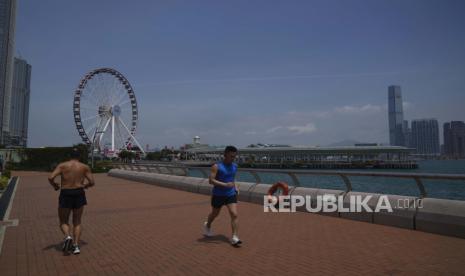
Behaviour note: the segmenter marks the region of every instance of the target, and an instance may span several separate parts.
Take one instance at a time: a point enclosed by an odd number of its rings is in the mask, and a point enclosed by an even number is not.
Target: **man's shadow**
[[[209,243],[219,244],[220,243],[225,243],[230,244],[230,240],[225,236],[220,234],[221,235],[214,235],[210,237],[204,236],[201,238],[197,239],[198,242]],[[232,246],[235,247],[240,247],[238,246]]]
[[[65,256],[70,255],[70,252],[62,250],[63,245],[63,241],[58,242],[60,243],[52,244],[43,248],[43,249],[41,250],[46,251],[54,249],[59,252],[63,252],[64,257]],[[88,244],[86,241],[82,240],[80,240],[79,247],[84,247]]]

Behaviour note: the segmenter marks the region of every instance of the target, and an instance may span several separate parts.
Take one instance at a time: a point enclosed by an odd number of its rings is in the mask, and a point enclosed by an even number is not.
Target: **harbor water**
[[[350,177],[352,184],[353,191],[398,195],[419,196],[420,194],[414,179],[387,178],[381,177]],[[364,172],[371,172],[375,171],[384,172],[417,173],[450,174],[461,174],[465,175],[465,160],[426,160],[422,161],[418,161],[419,169],[404,169],[397,170],[391,169],[380,169],[382,170],[371,169],[361,170]],[[465,200],[465,181],[431,180],[422,180],[426,190],[428,197],[458,200]],[[345,185],[342,179],[337,176],[309,176],[298,176],[301,186],[305,187],[331,189],[345,190]],[[263,183],[272,184],[282,180],[290,185],[294,184],[292,180],[287,174],[275,173],[271,174],[270,173],[259,174]],[[247,172],[240,173],[240,169],[235,181],[255,182],[255,178]],[[201,177],[201,173],[197,171],[189,171],[191,176]]]

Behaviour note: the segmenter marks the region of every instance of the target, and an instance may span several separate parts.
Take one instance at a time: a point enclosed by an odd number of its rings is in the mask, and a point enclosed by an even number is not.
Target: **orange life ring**
[[[282,194],[280,195],[288,195],[289,191],[289,188],[287,183],[283,182],[277,182],[269,189],[267,194],[270,196],[273,196],[274,194],[278,189],[279,187],[282,191]]]
[[[289,191],[288,184],[284,182],[277,182],[268,190],[267,197],[269,203],[274,202],[273,197],[277,197],[273,194],[279,189],[283,190],[282,191],[282,195],[278,196],[278,202],[275,204],[278,205],[282,200],[282,198],[280,196],[284,195],[288,195]],[[276,198],[275,199],[276,201]]]

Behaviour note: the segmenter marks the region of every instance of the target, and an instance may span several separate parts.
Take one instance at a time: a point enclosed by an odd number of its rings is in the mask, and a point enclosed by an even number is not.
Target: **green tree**
[[[19,163],[12,163],[8,165],[13,169],[26,170],[31,170],[48,171],[53,170],[57,164],[71,159],[71,153],[73,148],[77,148],[80,152],[80,161],[84,163],[88,163],[88,149],[87,145],[83,144],[78,144],[71,147],[57,147],[35,148],[28,148],[22,149],[20,153],[22,157],[22,161]]]
[[[123,150],[119,152],[118,157],[120,158],[125,162],[129,160],[134,159],[136,157],[136,153],[131,151]]]
[[[159,161],[161,159],[161,155],[162,156],[160,151],[156,152],[151,152],[147,153],[147,154],[145,158],[148,160],[155,160]]]

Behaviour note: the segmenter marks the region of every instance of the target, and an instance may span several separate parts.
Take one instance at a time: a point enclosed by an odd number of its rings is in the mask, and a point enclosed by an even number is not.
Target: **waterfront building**
[[[389,130],[389,140],[391,146],[405,146],[404,133],[403,104],[402,100],[401,87],[396,85],[388,86],[388,108]]]
[[[31,66],[24,59],[15,58],[14,67],[14,73],[10,109],[10,120],[8,138],[4,138],[8,141],[7,145],[15,147],[26,147],[27,145],[28,121],[30,93]]]
[[[444,146],[444,150],[443,154],[450,157],[457,158],[465,158],[465,123],[462,121],[454,121],[448,122],[443,124]]]
[[[364,146],[334,147],[251,147],[238,149],[237,163],[243,166],[249,165],[255,167],[275,168],[285,166],[291,167],[312,168],[361,168],[368,167],[391,168],[416,168],[416,163],[408,156],[412,153],[412,149],[398,146],[362,145]],[[224,147],[209,147],[186,148],[182,154],[186,160],[207,161],[214,162],[222,159]]]
[[[411,147],[411,127],[410,129],[408,120],[404,120],[403,125],[403,140],[405,148],[406,147]]]
[[[421,119],[417,120],[413,120],[411,127],[412,132],[411,139],[411,147],[415,149],[415,153],[421,155],[426,155],[435,156],[440,154],[439,137],[439,130],[438,121],[435,119]]]
[[[13,73],[14,42],[15,32],[16,1],[17,0],[0,0],[0,144],[5,144],[4,135],[9,133],[10,111],[10,106],[12,89]]]

